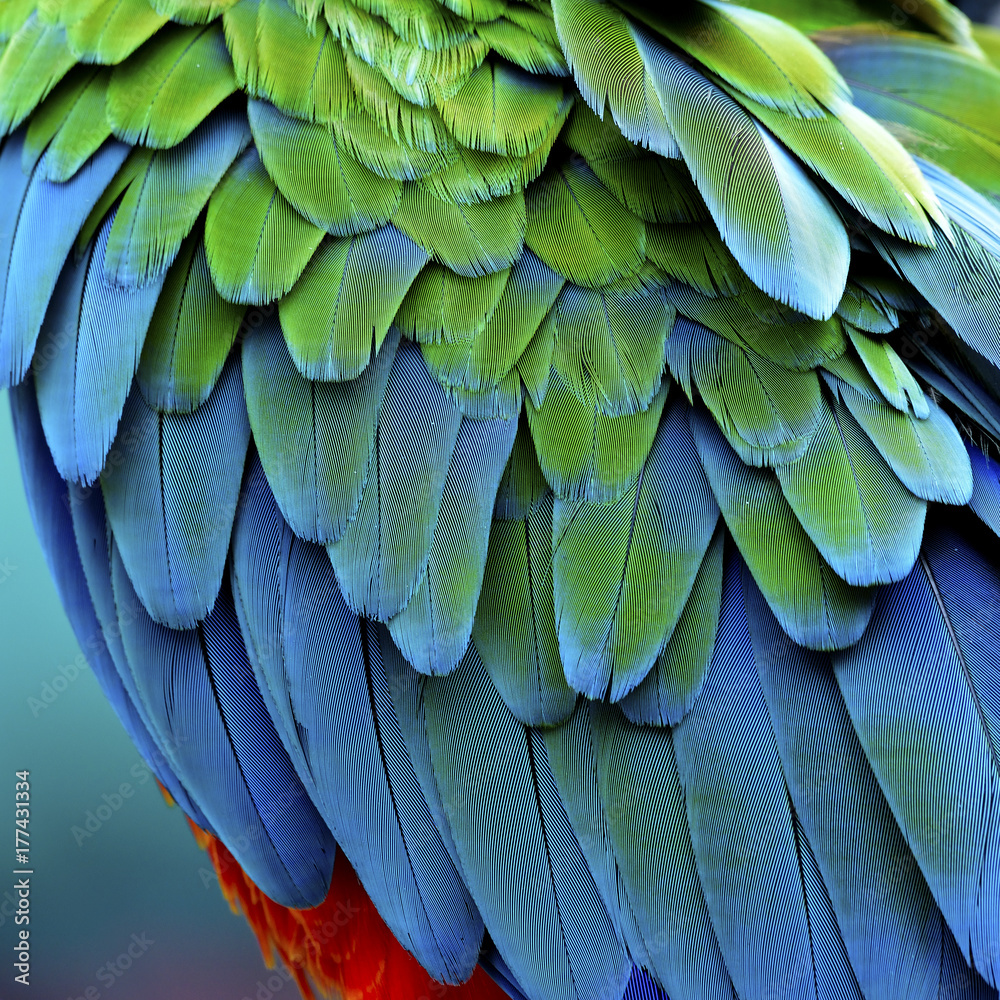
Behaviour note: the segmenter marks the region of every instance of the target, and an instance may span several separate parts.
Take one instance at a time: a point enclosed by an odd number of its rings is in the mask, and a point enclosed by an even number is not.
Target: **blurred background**
[[[60,607],[29,518],[20,479],[6,394],[0,394],[0,690],[0,955],[0,997],[16,996],[11,983],[15,927],[5,904],[12,888],[14,771],[29,768],[31,787],[31,988],[23,995],[40,1000],[263,1000],[298,997],[293,985],[265,968],[251,931],[223,900],[206,856],[197,848],[179,808],[169,808],[88,670],[79,666],[79,648]],[[967,0],[959,5],[974,19],[1000,26],[1000,4],[991,0]]]

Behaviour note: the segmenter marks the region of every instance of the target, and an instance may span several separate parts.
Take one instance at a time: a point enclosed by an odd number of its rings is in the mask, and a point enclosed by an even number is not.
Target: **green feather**
[[[176,22],[189,25],[204,24],[211,22],[224,14],[238,0],[153,0],[153,5],[160,14]]]
[[[623,7],[737,89],[760,103],[797,117],[820,117],[823,112],[821,105],[830,106],[850,99],[850,92],[834,65],[809,39],[784,22],[767,14],[719,0],[702,0],[675,10],[651,8],[633,0],[622,0]]]
[[[447,153],[453,148],[453,139],[436,108],[423,106],[430,101],[414,101],[400,94],[382,71],[359,57],[349,45],[344,51],[347,70],[360,105],[372,116],[379,128],[395,141],[413,148],[429,152]],[[414,98],[420,95],[410,94]]]
[[[769,295],[818,320],[831,317],[844,290],[850,258],[848,238],[839,215],[797,162],[737,103],[657,41],[639,34],[639,46],[654,81],[665,114],[689,168],[724,241],[752,281]]]
[[[180,144],[169,149],[153,151],[144,169],[129,186],[119,205],[109,237],[103,266],[106,277],[113,284],[130,286],[144,284],[157,276],[170,264],[225,172],[250,142],[250,133],[242,113],[220,112],[204,123]]]
[[[679,313],[702,324],[740,347],[754,351],[778,365],[799,370],[807,370],[844,353],[846,343],[840,322],[835,318],[818,321],[788,309],[744,282],[739,294],[730,296],[706,297],[685,285],[674,282],[666,287],[666,295]]]
[[[1000,71],[964,51],[924,35],[859,28],[852,31],[832,32],[822,37],[821,42],[852,88],[857,106],[887,127],[908,150],[936,163],[968,183],[994,195],[1000,194],[1000,123],[995,112],[1000,100]]]
[[[625,138],[609,116],[602,121],[584,104],[577,102],[568,126],[560,137],[571,149],[581,155],[598,178],[628,209],[647,223],[694,222],[707,218],[706,209],[685,167],[642,149]]]
[[[323,235],[322,231],[298,215],[278,191],[261,164],[256,149],[251,146],[231,167],[209,200],[205,231],[205,246],[213,280],[223,297],[233,302],[259,305],[284,295],[296,282],[319,245]]]
[[[517,418],[506,420],[462,419],[443,489],[440,507],[423,579],[404,610],[388,622],[389,631],[401,652],[416,669],[427,674],[447,674],[459,663],[468,647],[482,587],[494,498],[514,441],[518,425]]]
[[[646,676],[674,630],[689,597],[718,518],[718,510],[691,437],[687,403],[676,393],[662,420],[648,456],[635,482],[613,503],[556,500],[553,517],[553,569],[555,612],[561,657],[568,683],[587,697],[620,700]]]
[[[690,285],[702,294],[710,297],[736,295],[746,283],[743,273],[735,259],[721,240],[713,224],[647,225],[646,255],[649,260],[669,276]]]
[[[169,15],[167,11],[159,11],[146,0],[100,0],[96,3],[88,3],[82,17],[70,19],[66,27],[68,44],[73,53],[81,62],[114,65],[123,61],[164,26]]]
[[[354,158],[381,176],[402,181],[415,179],[431,173],[441,171],[457,160],[459,156],[458,147],[453,143],[447,147],[431,151],[417,149],[395,140],[379,126],[375,119],[363,107],[331,123],[338,142],[344,145]]]
[[[242,0],[224,14],[223,24],[238,84],[251,95],[267,100],[288,114],[327,125],[342,118],[357,104],[340,45],[324,25],[312,32],[285,0]]]
[[[360,237],[326,238],[306,274],[279,303],[281,322],[293,360],[304,377],[325,381],[356,378],[366,367],[373,350],[378,351],[389,330],[399,305],[414,279],[427,260],[426,254],[390,224]]]
[[[550,168],[527,191],[527,228],[525,240],[530,249],[551,268],[578,285],[597,288],[636,273],[642,267],[645,256],[645,226],[641,219],[624,209],[620,203],[584,164],[571,161],[563,165]]]
[[[498,419],[511,420],[517,417],[522,405],[522,392],[520,379],[517,371],[511,371],[494,385],[480,390],[473,390],[444,383],[440,378],[448,396],[457,408],[467,417],[479,420]],[[427,345],[422,345],[422,352],[426,360]],[[439,373],[432,372],[437,378]]]
[[[395,324],[405,335],[423,344],[468,344],[490,321],[507,286],[510,270],[506,269],[481,276],[465,277],[439,264],[433,263],[423,269],[411,285],[396,314]]]
[[[22,169],[29,173],[44,151],[48,154],[42,167],[45,179],[57,182],[68,181],[111,134],[104,112],[108,76],[108,70],[86,66],[73,68],[54,89],[32,116],[27,128],[22,156]]]
[[[113,71],[107,92],[107,116],[113,133],[124,142],[160,148],[174,146],[188,136],[217,105],[236,90],[236,82],[221,26],[217,23],[203,27],[167,26]]]
[[[692,428],[709,482],[727,525],[754,578],[784,631],[798,644],[817,649],[840,649],[852,645],[863,633],[871,614],[874,590],[853,587],[844,582],[822,558],[783,495],[777,478],[771,470],[750,468],[742,462],[704,411],[692,411]]]
[[[154,151],[143,147],[135,147],[130,152],[110,183],[101,194],[80,230],[75,245],[75,254],[80,258],[109,213],[136,178],[144,176]]]
[[[240,328],[244,309],[226,301],[220,296],[211,280],[200,228],[186,239],[168,273],[152,317],[143,347],[137,375],[138,384],[148,404],[155,409],[166,412],[188,412],[198,408],[209,397]]]
[[[507,13],[508,5],[507,0],[440,0],[444,6],[452,11],[462,18],[476,23],[493,21]]]
[[[403,5],[393,0],[354,0],[355,6],[384,19],[396,34],[405,41],[421,45],[430,50],[434,50],[456,44],[469,38],[473,30],[472,25],[435,0],[411,0]]]
[[[9,0],[0,7],[0,44],[5,44],[19,30],[36,8],[37,4],[36,0]]]
[[[556,301],[551,313],[555,329],[555,342],[552,363],[562,380],[579,399],[588,402],[595,398],[601,411],[609,415],[632,413],[647,407],[660,385],[665,363],[665,341],[674,322],[675,312],[664,296],[662,288],[651,276],[643,275],[595,290],[567,283]]]
[[[895,331],[900,325],[899,315],[895,308],[887,303],[879,296],[871,294],[867,289],[849,279],[836,313],[844,320],[848,329],[853,326],[869,333],[886,334]]]
[[[750,350],[738,347],[699,324],[681,320],[677,323],[667,343],[667,358],[672,373],[691,400],[693,383],[731,445],[748,464],[761,465],[796,459],[804,452],[819,422],[822,410],[819,381],[814,371],[801,372],[779,366]]]
[[[929,501],[961,505],[968,503],[972,490],[972,478],[968,454],[952,421],[931,398],[926,398],[930,416],[922,421],[887,404],[862,368],[859,378],[839,362],[835,369],[840,377],[826,376],[827,381],[843,400],[849,410],[904,485],[918,496]]]
[[[661,103],[638,47],[629,21],[615,5],[597,0],[553,0],[552,9],[560,43],[582,96],[594,113],[602,117],[607,106],[622,133],[634,144],[648,148],[666,157],[679,158],[680,151],[665,117]],[[594,45],[594,38],[601,39],[601,45]]]
[[[848,325],[847,330],[852,343],[868,372],[888,402],[903,413],[910,412],[919,419],[926,419],[931,413],[924,393],[905,364],[890,344],[881,339],[873,339]]]
[[[544,140],[562,107],[564,92],[561,84],[535,78],[512,66],[499,62],[484,62],[455,95],[441,104],[441,114],[445,124],[459,142],[468,147],[505,156],[524,156]]]
[[[61,24],[44,24],[36,11],[31,14],[11,37],[0,55],[0,137],[13,130],[30,114],[77,61],[67,46],[65,29]]]
[[[496,385],[511,371],[527,349],[563,284],[563,278],[548,268],[529,251],[525,251],[508,272],[498,272],[506,278],[501,282],[488,287],[500,289],[499,299],[486,298],[479,310],[486,319],[471,335],[455,337],[454,330],[469,330],[470,323],[459,324],[453,319],[450,329],[444,322],[443,307],[453,297],[444,295],[454,287],[465,288],[464,282],[476,282],[471,288],[475,290],[490,279],[462,279],[443,268],[440,302],[426,297],[421,304],[424,312],[433,315],[433,322],[423,326],[430,333],[441,331],[432,342],[424,344],[424,354],[429,366],[442,381],[474,391],[483,390]],[[396,321],[404,331],[419,339],[424,339],[412,311],[413,304],[405,300]],[[547,382],[553,343],[550,335],[548,355],[544,364],[544,377]],[[433,284],[431,290],[438,288],[437,270],[427,269]],[[452,305],[453,315],[458,303]]]
[[[525,239],[525,196],[520,190],[503,197],[479,204],[461,205],[438,199],[424,186],[417,182],[404,183],[401,202],[393,221],[395,225],[436,259],[459,274],[470,277],[500,271],[512,265],[522,253]]]
[[[602,412],[595,399],[583,403],[552,368],[546,394],[540,408],[530,399],[527,404],[528,418],[539,462],[547,480],[560,498],[570,500],[611,501],[621,496],[635,480],[653,442],[667,395],[666,384],[656,396],[647,410],[620,416],[608,416]]]
[[[550,490],[539,466],[531,436],[526,413],[522,409],[519,415],[519,423],[511,453],[498,485],[493,514],[495,520],[524,520],[538,501]],[[551,550],[551,524],[548,534]]]
[[[259,154],[266,170],[284,196],[299,213],[314,224],[336,235],[350,235],[380,227],[391,219],[400,201],[402,186],[399,181],[381,177],[354,159],[339,143],[335,135],[322,126],[286,116],[268,103],[251,99],[248,106],[250,125]]]
[[[904,486],[844,406],[836,401],[823,405],[818,426],[803,457],[793,463],[777,466],[776,473],[784,494],[800,522],[824,558],[844,581],[859,586],[896,582],[909,574],[919,553],[927,505]]]
[[[716,530],[693,583],[690,595],[671,635],[652,668],[642,682],[619,703],[627,718],[637,724],[664,726],[677,724],[690,710],[700,694],[713,655],[720,616],[725,530],[720,526]]]
[[[950,225],[929,185],[901,144],[876,121],[846,101],[836,104],[835,113],[818,117],[796,118],[768,108],[747,99],[738,97],[743,106],[813,171],[830,185],[869,221],[887,232],[920,245],[933,246],[935,239],[931,220],[946,233]]]
[[[526,7],[517,8],[509,7],[508,16],[477,25],[476,30],[478,37],[488,44],[498,55],[528,72],[537,75],[569,76],[569,71],[551,21],[544,14]],[[529,24],[533,27],[543,23],[552,29],[551,35],[526,29],[524,25]],[[515,16],[520,23],[515,23]]]

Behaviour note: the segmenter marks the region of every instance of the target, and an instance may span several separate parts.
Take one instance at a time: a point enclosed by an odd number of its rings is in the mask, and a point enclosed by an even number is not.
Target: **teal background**
[[[30,520],[20,478],[7,393],[0,394],[0,668],[0,904],[14,883],[14,771],[25,767],[31,771],[31,984],[27,989],[13,981],[15,927],[11,917],[0,916],[0,1000],[25,996],[34,1000],[181,1000],[267,1000],[299,997],[294,985],[265,968],[252,933],[242,918],[232,914],[211,874],[207,856],[198,849],[180,809],[168,807],[88,669],[76,667],[80,650],[63,613]],[[137,956],[118,978],[101,968],[125,953],[131,942]],[[116,799],[126,781],[132,795]],[[131,935],[151,943],[141,951]],[[92,834],[85,837],[88,810]]]

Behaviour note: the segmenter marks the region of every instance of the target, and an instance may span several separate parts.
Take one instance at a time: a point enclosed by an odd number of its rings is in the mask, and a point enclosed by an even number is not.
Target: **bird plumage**
[[[346,857],[392,934],[436,983],[460,984],[482,967],[515,1000],[811,997],[995,998],[1000,979],[1000,78],[997,41],[942,0],[898,8],[881,0],[692,0],[669,8],[643,0],[411,0],[11,0],[0,13],[0,377],[10,389],[29,503],[70,619],[111,702],[164,788],[273,903],[236,877],[223,882],[278,953],[332,984],[307,921],[275,915],[350,889]]]

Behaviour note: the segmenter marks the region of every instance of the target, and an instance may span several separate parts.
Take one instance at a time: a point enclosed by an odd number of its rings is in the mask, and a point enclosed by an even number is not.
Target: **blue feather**
[[[783,633],[749,574],[744,570],[743,589],[757,669],[773,725],[778,750],[797,817],[809,840],[857,978],[868,1000],[894,1000],[897,996],[929,1000],[938,995],[944,949],[956,947],[922,878],[918,877],[916,862],[896,824],[855,733],[832,672],[830,658],[795,645]],[[845,837],[845,817],[857,834]]]
[[[968,506],[1000,537],[1000,465],[970,442],[966,441],[966,447],[971,460],[973,476],[973,493]]]
[[[114,219],[110,216],[101,227],[95,246],[78,261],[66,261],[44,321],[32,365],[35,375],[42,423],[59,472],[67,479],[88,484],[96,479],[104,465],[136,370],[149,323],[162,286],[163,275],[137,290],[110,284],[101,269]]]
[[[22,167],[22,159],[25,143],[25,130],[20,130],[6,138],[0,151],[0,189],[5,193],[0,203],[0,301],[6,298],[6,290],[9,279],[10,259],[17,226],[32,177],[31,173],[25,173]]]
[[[469,643],[483,579],[494,504],[500,479],[512,449],[518,426],[518,420],[462,418],[444,485],[440,509],[429,554],[425,576],[406,608],[388,622],[391,635],[406,659],[422,672],[432,674],[447,673],[461,660]]]
[[[734,990],[713,930],[695,863],[670,729],[633,726],[614,707],[583,703],[565,726],[544,732],[551,766],[579,843],[600,888],[610,914],[620,928],[633,961],[646,966],[672,995],[690,1000],[731,1000]]]
[[[881,255],[922,294],[963,340],[995,365],[1000,364],[1000,210],[980,194],[936,165],[918,159],[917,163],[952,223],[952,239],[938,239],[934,250],[917,246],[873,232],[872,239]]]
[[[776,988],[783,998],[861,997],[826,895],[803,840],[804,835],[796,823],[754,657],[740,579],[742,560],[733,552],[726,564],[722,608],[715,654],[700,697],[684,720],[673,731],[677,765],[684,793],[694,855],[715,931],[737,994],[751,997],[773,995]],[[813,933],[819,919],[828,930],[828,938]]]
[[[434,977],[453,983],[467,979],[477,962],[482,936],[482,922],[440,838],[409,759],[389,695],[381,653],[389,638],[348,609],[341,595],[330,562],[322,548],[293,537],[284,524],[257,463],[253,463],[233,544],[233,577],[238,611],[260,685],[290,755],[319,809],[387,924]]]
[[[139,605],[133,622],[123,622],[122,639],[135,684],[161,749],[224,843],[257,886],[278,904],[299,908],[316,906],[327,896],[335,853],[333,839],[299,780],[269,718],[244,649],[228,586],[225,586],[208,618],[193,630],[175,630],[158,625]],[[113,550],[112,577],[116,600],[121,609],[139,604],[118,552]]]
[[[22,379],[30,363],[48,303],[67,255],[84,221],[124,160],[129,147],[113,140],[105,143],[72,179],[64,183],[54,183],[41,179],[41,165],[36,169],[17,218],[8,260],[0,256],[0,266],[7,274],[0,329],[0,384],[13,385]]]
[[[1000,574],[973,545],[970,525],[959,522],[959,530],[938,528],[927,533],[924,552],[909,578],[879,593],[871,626],[856,646],[834,657],[835,673],[854,726],[893,814],[964,956],[992,986],[1000,983],[1000,957],[995,948],[1000,936],[1000,831],[995,804],[1000,800],[1000,685],[996,669],[996,653],[1000,643]]]
[[[140,599],[154,619],[173,628],[190,628],[211,611],[222,577],[250,433],[246,412],[239,361],[232,356],[207,401],[191,414],[162,414],[147,405],[136,385],[130,394],[101,481],[109,520],[124,564]]]
[[[113,639],[121,640],[116,629],[111,637],[98,619],[92,595],[91,583],[78,552],[74,521],[75,509],[84,502],[58,474],[45,443],[32,384],[29,378],[11,390],[11,404],[23,480],[34,525],[63,605],[78,642],[100,686],[133,743],[157,778],[192,818],[212,830],[189,798],[157,747],[120,676],[112,648]],[[94,498],[100,504],[99,491]]]
[[[429,678],[424,685],[426,732],[435,774],[466,882],[495,944],[525,994],[533,1000],[590,1000],[621,995],[631,970],[621,939],[606,910],[565,811],[549,766],[546,746],[538,732],[517,722],[495,690],[473,644],[461,665],[447,677]]]
[[[357,514],[340,539],[327,547],[346,601],[356,613],[386,621],[405,607],[425,576],[447,470],[462,418],[439,383],[429,375],[418,346],[403,340],[397,351],[384,394],[371,461]]]
[[[249,418],[260,459],[283,515],[297,535],[310,541],[326,543],[339,539],[358,510],[376,443],[377,420],[399,339],[398,333],[390,332],[375,358],[357,378],[342,382],[308,381],[294,365],[276,316],[271,316],[244,341],[242,355],[244,385]]]
[[[645,970],[637,966],[633,966],[632,974],[622,1000],[670,1000],[667,996],[651,978]]]

